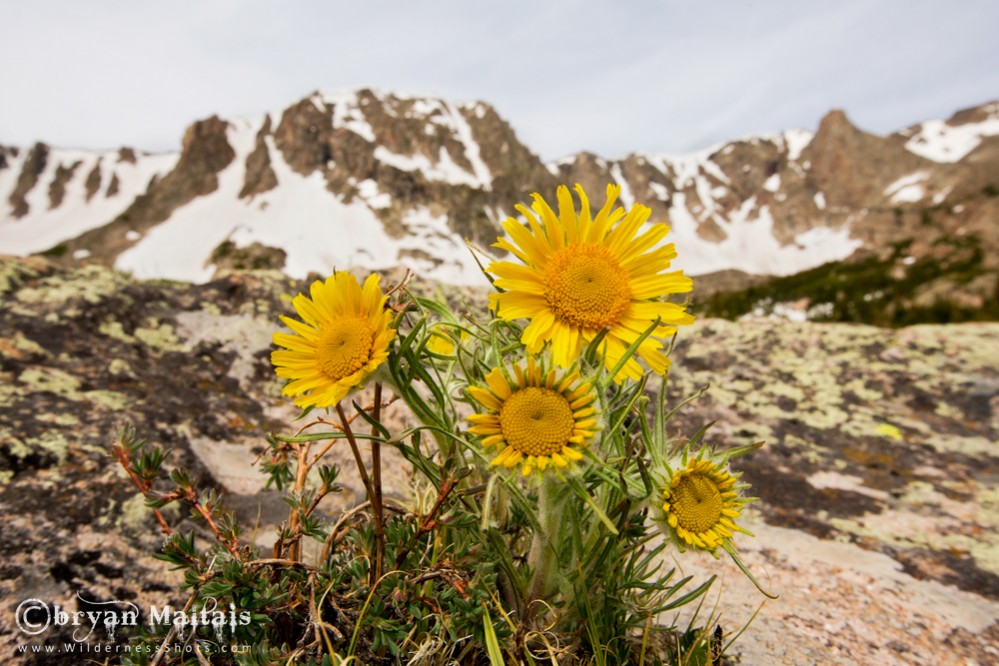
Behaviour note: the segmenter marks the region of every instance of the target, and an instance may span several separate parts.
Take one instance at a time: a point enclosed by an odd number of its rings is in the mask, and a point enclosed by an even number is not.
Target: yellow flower
[[[311,299],[301,293],[292,302],[302,322],[282,316],[282,320],[295,334],[275,333],[273,338],[275,345],[285,348],[273,352],[271,357],[277,376],[292,380],[283,388],[283,395],[294,397],[295,404],[301,407],[328,407],[337,405],[346,395],[359,386],[387,359],[389,346],[397,331],[389,326],[393,314],[383,307],[387,299],[379,288],[379,275],[369,275],[362,288],[350,272],[337,272],[323,282],[318,280],[310,286]]]
[[[551,340],[553,360],[558,367],[569,367],[580,354],[583,346],[607,329],[602,348],[606,367],[614,368],[627,349],[658,317],[660,323],[638,348],[637,353],[656,373],[665,374],[670,361],[662,351],[663,339],[674,334],[677,325],[693,323],[693,317],[679,305],[659,300],[669,294],[691,292],[693,282],[680,271],[665,272],[676,255],[674,244],[659,245],[670,229],[663,223],[652,224],[640,235],[639,231],[651,214],[650,208],[636,204],[626,215],[623,207],[613,208],[621,187],[608,185],[606,203],[595,217],[591,217],[589,201],[581,186],[575,186],[582,207],[577,214],[570,190],[562,185],[557,190],[558,215],[540,195],[534,194],[533,212],[521,204],[516,207],[527,219],[529,229],[512,217],[502,224],[509,237],[493,245],[514,254],[523,264],[506,261],[493,262],[486,270],[496,276],[495,285],[504,291],[490,295],[490,305],[502,319],[530,318],[521,338],[529,353],[537,353]],[[639,379],[642,373],[641,367],[633,356],[615,378],[619,383],[626,378]]]
[[[427,342],[426,347],[430,352],[443,356],[450,356],[455,354],[456,348],[455,342],[451,336],[442,329],[439,329],[432,332]]]
[[[740,515],[742,506],[747,500],[741,498],[735,487],[738,479],[711,459],[695,459],[673,474],[664,490],[666,501],[662,508],[666,513],[666,521],[680,541],[695,548],[713,552],[733,535],[734,531],[745,531],[733,522]]]
[[[471,433],[483,436],[482,444],[487,447],[494,446],[501,450],[491,463],[510,468],[522,463],[522,473],[526,477],[536,470],[542,472],[551,464],[562,469],[584,457],[576,448],[585,446],[597,428],[596,395],[590,382],[581,382],[579,373],[574,371],[559,377],[554,368],[546,373],[532,358],[528,358],[526,371],[518,364],[513,367],[515,381],[511,384],[499,368],[494,368],[486,377],[488,388],[470,387],[469,392],[472,398],[488,411],[469,416]]]

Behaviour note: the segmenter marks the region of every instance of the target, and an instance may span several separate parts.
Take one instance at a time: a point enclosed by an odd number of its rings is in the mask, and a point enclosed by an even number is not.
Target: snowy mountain
[[[991,103],[881,137],[860,131],[838,110],[826,115],[815,133],[798,130],[728,142],[691,155],[634,155],[611,161],[585,152],[547,165],[520,143],[511,127],[485,102],[457,104],[433,97],[409,97],[367,90],[312,94],[278,113],[251,120],[205,119],[187,129],[180,154],[149,155],[129,149],[102,153],[52,148],[40,143],[28,149],[0,146],[0,253],[23,254],[42,252],[65,261],[100,261],[132,272],[138,277],[206,281],[220,268],[275,267],[296,278],[337,268],[385,269],[404,265],[431,279],[464,285],[483,281],[464,239],[484,246],[492,242],[502,220],[535,190],[552,196],[557,184],[580,182],[599,199],[607,182],[620,183],[623,202],[651,205],[655,221],[670,221],[680,254],[677,264],[693,275],[732,269],[754,274],[786,275],[915,236],[930,215],[937,230],[995,229],[993,209],[971,196],[999,183],[999,103]]]

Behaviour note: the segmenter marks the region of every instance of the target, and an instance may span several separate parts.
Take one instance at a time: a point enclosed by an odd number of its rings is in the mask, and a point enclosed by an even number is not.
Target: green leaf
[[[565,477],[560,474],[560,478],[567,483],[570,487],[594,512],[598,518],[608,529],[613,535],[618,535],[618,531],[613,523],[596,503],[592,497],[582,485],[576,477],[572,476]]]
[[[505,664],[499,644],[498,639],[491,621],[491,617],[485,604],[483,604],[483,624],[486,646],[491,666],[505,666]]]
[[[607,375],[600,380],[601,388],[604,389],[612,382],[617,375],[624,367],[628,360],[632,358],[641,344],[645,341],[660,324],[660,318],[657,318],[626,350],[619,361],[610,371]]]

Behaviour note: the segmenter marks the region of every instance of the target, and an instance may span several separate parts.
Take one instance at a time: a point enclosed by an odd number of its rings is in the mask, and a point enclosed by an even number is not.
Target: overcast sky
[[[576,2],[512,1],[391,1],[135,0],[0,0],[0,144],[26,145],[38,139],[63,147],[106,148],[126,144],[147,150],[175,150],[188,123],[215,113],[224,117],[257,116],[279,110],[312,91],[367,86],[408,93],[432,93],[457,101],[479,99],[491,103],[533,150],[548,160],[586,149],[611,158],[632,152],[681,153],[750,134],[792,128],[813,129],[829,108],[844,108],[857,126],[883,134],[929,118],[946,117],[958,109],[999,98],[999,3],[995,1],[831,0],[640,2],[593,0]]]

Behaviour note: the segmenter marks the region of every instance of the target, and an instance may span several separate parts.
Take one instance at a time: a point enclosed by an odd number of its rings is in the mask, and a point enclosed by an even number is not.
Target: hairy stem
[[[375,549],[374,565],[372,575],[372,580],[378,580],[382,574],[384,563],[385,544],[384,523],[384,515],[382,497],[381,460],[380,441],[372,438],[371,442],[372,482],[373,497],[370,498],[374,515]],[[379,422],[382,392],[382,387],[381,383],[376,382],[374,388],[374,406],[372,412],[372,417],[375,422]],[[376,437],[379,435],[377,428],[372,427],[372,435]]]
[[[530,589],[530,601],[548,599],[555,590],[558,571],[556,547],[561,518],[556,501],[558,490],[557,478],[551,474],[543,474],[539,489],[538,506],[538,520],[542,528],[533,535],[528,562],[533,572],[533,577]]]

